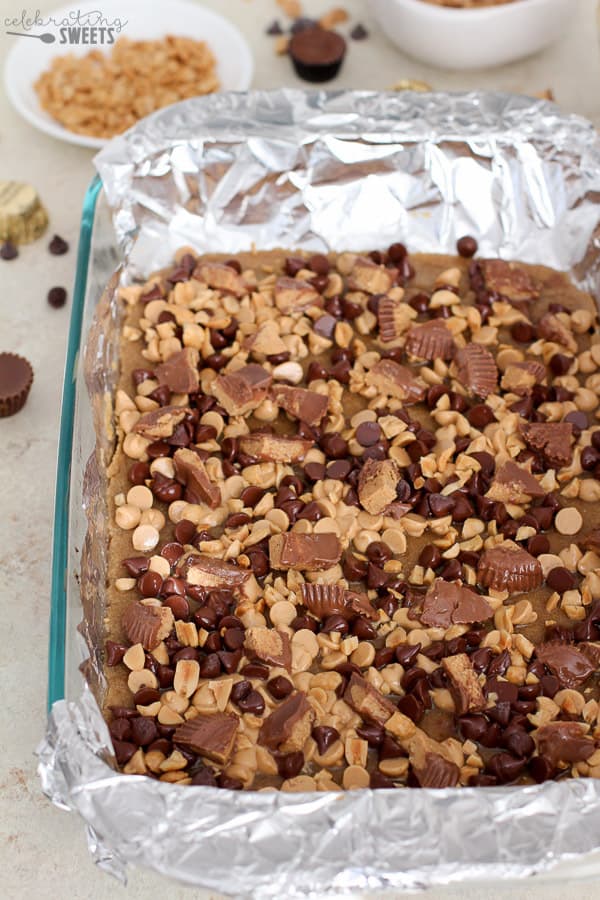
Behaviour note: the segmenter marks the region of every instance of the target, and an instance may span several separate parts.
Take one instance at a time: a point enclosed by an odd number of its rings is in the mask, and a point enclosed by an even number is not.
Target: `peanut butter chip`
[[[579,511],[573,507],[567,507],[560,510],[555,517],[555,526],[558,532],[563,535],[575,535],[581,530],[583,523],[583,518]]]

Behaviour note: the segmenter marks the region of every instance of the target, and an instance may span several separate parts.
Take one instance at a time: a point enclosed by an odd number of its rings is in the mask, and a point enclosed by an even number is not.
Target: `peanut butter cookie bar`
[[[299,791],[533,783],[559,777],[600,775],[598,672],[600,661],[600,351],[594,302],[563,274],[547,268],[477,257],[475,240],[461,240],[458,256],[410,255],[399,242],[381,251],[325,255],[283,251],[202,258],[183,248],[172,267],[122,291],[121,380],[113,402],[117,444],[110,470],[111,542],[107,620],[105,709],[118,765],[124,772],[176,783],[240,789]]]

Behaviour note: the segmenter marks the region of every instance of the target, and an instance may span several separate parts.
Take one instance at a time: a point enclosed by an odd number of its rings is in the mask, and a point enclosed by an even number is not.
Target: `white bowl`
[[[535,53],[560,37],[569,19],[573,17],[577,0],[516,0],[502,5],[469,9],[442,7],[419,0],[369,0],[372,11],[384,32],[404,52],[426,63],[439,68],[458,69],[484,68],[508,63]]]
[[[41,15],[46,22],[50,19],[59,22],[75,9],[82,12],[100,9],[104,19],[128,21],[119,35],[134,40],[150,40],[173,34],[206,41],[217,59],[217,73],[222,91],[243,91],[249,88],[253,74],[253,58],[248,44],[237,28],[225,18],[201,6],[186,0],[170,0],[164,3],[149,3],[145,0],[104,0],[100,3],[86,1]],[[55,35],[54,43],[45,43],[32,37],[12,37],[13,45],[7,57],[4,70],[4,78],[7,95],[15,108],[30,124],[52,136],[72,143],[95,148],[102,148],[108,140],[74,133],[65,128],[41,108],[33,85],[42,72],[48,68],[55,57],[68,54],[83,56],[93,50],[110,52],[110,45],[60,44],[60,31],[54,24],[48,26],[31,28],[32,33],[51,33]],[[24,29],[15,26],[10,30],[19,31]]]

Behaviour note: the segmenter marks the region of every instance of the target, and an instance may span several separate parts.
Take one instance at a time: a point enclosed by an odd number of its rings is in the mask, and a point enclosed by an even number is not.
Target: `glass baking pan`
[[[96,447],[96,435],[88,389],[84,375],[84,347],[99,300],[118,267],[119,253],[107,203],[100,178],[96,176],[88,187],[83,204],[70,325],[66,357],[59,442],[54,521],[47,701],[49,710],[55,701],[76,699],[81,693],[85,679],[81,667],[89,657],[89,650],[80,630],[83,614],[80,586],[81,554],[88,526],[83,494],[86,466]]]
[[[212,251],[228,235],[239,244],[256,227],[261,247],[278,246],[343,249],[384,245],[390,229],[402,227],[411,250],[448,251],[454,246],[456,228],[481,235],[482,252],[570,269],[581,285],[599,294],[598,197],[600,193],[600,150],[588,122],[562,115],[551,105],[503,95],[384,95],[343,92],[332,94],[283,91],[270,94],[224,95],[179,106],[150,118],[130,147],[126,137],[111,147],[113,174],[133,171],[134,190],[105,171],[90,184],[84,203],[66,363],[58,462],[53,555],[48,694],[49,730],[39,752],[43,789],[61,807],[77,810],[86,821],[97,861],[117,874],[128,863],[145,864],[187,882],[220,890],[225,882],[232,891],[280,898],[293,884],[299,896],[328,884],[334,893],[397,890],[484,877],[504,878],[535,872],[597,846],[598,794],[588,778],[527,788],[489,788],[404,791],[357,791],[338,796],[242,793],[178,786],[115,773],[107,766],[107,732],[90,697],[101,692],[101,602],[104,585],[92,553],[102,542],[107,513],[91,463],[109,451],[111,433],[97,433],[98,403],[109,392],[117,370],[109,299],[123,254],[132,244],[132,220],[142,237],[135,246],[146,254],[147,270],[160,267],[176,246],[189,242]],[[212,131],[226,136],[214,152],[222,183],[236,164],[261,187],[218,191],[206,177],[207,197],[224,201],[205,227],[202,216],[177,207],[177,229],[159,222],[160,247],[150,241],[145,226],[164,200],[169,190],[168,166],[184,166],[186,179],[174,177],[176,199],[213,151],[204,136]],[[583,856],[540,877],[598,877],[600,854]],[[137,177],[153,167],[133,160],[138,152],[156,152],[158,178]],[[108,200],[113,208],[124,201],[128,232],[115,232]],[[369,233],[366,183],[372,185],[379,205]],[[291,169],[278,179],[263,179],[262,165]],[[196,129],[201,138],[184,149],[181,129]],[[272,207],[282,231],[257,219]],[[392,162],[410,173],[396,184]],[[153,843],[160,831],[161,858],[157,861]],[[315,154],[310,168],[310,142],[318,131]],[[254,153],[255,170],[247,165],[248,152]],[[566,216],[563,232],[558,229],[559,213]],[[297,193],[306,201],[298,215]],[[281,187],[281,205],[271,202]],[[313,181],[297,172],[303,165]],[[385,143],[395,144],[391,160]],[[261,189],[270,203],[261,207]],[[81,582],[82,558],[87,577]]]

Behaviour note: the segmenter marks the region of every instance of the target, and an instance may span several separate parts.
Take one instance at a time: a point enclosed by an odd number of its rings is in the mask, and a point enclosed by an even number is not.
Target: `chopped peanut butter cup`
[[[208,591],[215,589],[227,589],[242,597],[247,597],[251,599],[258,595],[258,586],[251,570],[242,568],[236,564],[204,555],[191,554],[184,562],[180,570],[182,575],[188,584],[204,588]]]
[[[166,385],[171,392],[187,394],[198,391],[199,385],[199,375],[198,371],[199,351],[193,348],[187,347],[173,355],[165,362],[156,367],[156,375],[161,385]]]
[[[537,384],[543,384],[546,379],[546,368],[543,363],[531,360],[510,363],[507,367],[502,377],[501,384],[502,389],[513,393],[523,397],[529,395]]]
[[[485,398],[497,390],[498,369],[491,353],[486,348],[479,344],[469,344],[456,352],[455,359],[458,380],[465,387],[469,393]]]
[[[361,676],[353,672],[344,693],[344,700],[365,720],[383,726],[398,709],[388,700],[375,688]]]
[[[397,498],[397,487],[400,480],[400,469],[392,459],[378,460],[368,458],[360,471],[358,486],[358,496],[361,504],[367,512],[373,515],[378,515],[386,510]]]
[[[289,636],[284,632],[278,629],[271,629],[264,627],[251,627],[245,631],[244,647],[249,656],[255,656],[259,659],[276,666],[280,666],[289,670],[291,666],[291,648]]]
[[[534,735],[540,755],[547,757],[553,765],[574,763],[587,760],[596,751],[596,746],[592,737],[586,734],[589,725],[578,722],[551,722],[538,728]]]
[[[397,339],[403,332],[406,326],[406,320],[403,313],[406,308],[406,303],[402,300],[394,299],[390,297],[382,297],[378,304],[377,313],[380,339],[384,343],[388,343]]]
[[[510,593],[531,591],[540,586],[543,580],[543,571],[540,562],[526,551],[511,542],[507,541],[484,552],[480,559],[477,572],[478,584],[500,591],[506,591]]]
[[[570,465],[573,457],[572,445],[573,437],[573,431],[572,424],[568,422],[555,422],[528,423],[521,426],[521,432],[526,443],[532,450],[541,453],[548,466],[558,468]]]
[[[174,625],[174,617],[170,607],[150,605],[138,602],[132,602],[126,608],[123,614],[122,621],[123,630],[132,644],[141,644],[145,650],[151,651],[155,649],[161,641],[168,637]]]
[[[231,755],[239,725],[239,717],[232,713],[217,712],[209,715],[201,714],[176,728],[173,739],[176,744],[220,764],[226,763]]]
[[[195,452],[186,448],[180,448],[173,455],[176,477],[186,488],[186,498],[189,502],[197,504],[205,503],[215,510],[221,503],[221,490],[210,479],[203,462]]]
[[[485,288],[489,291],[499,294],[511,301],[533,300],[539,296],[539,290],[533,280],[525,270],[514,263],[498,259],[480,260],[478,265],[483,276]]]
[[[426,391],[426,386],[419,377],[414,374],[408,367],[401,365],[390,359],[380,359],[366,375],[366,383],[375,387],[383,394],[403,400],[407,404],[416,403],[424,398]]]
[[[447,657],[442,660],[442,666],[450,681],[450,690],[454,700],[457,715],[463,715],[470,711],[479,711],[485,709],[487,702],[478,679],[477,675],[467,654],[462,653]]]
[[[580,651],[577,647],[556,642],[549,642],[536,646],[536,657],[543,662],[558,679],[562,687],[569,688],[576,688],[587,680],[594,673],[595,668],[585,654]]]
[[[350,278],[350,286],[352,290],[363,291],[370,294],[385,294],[392,288],[397,274],[397,270],[392,270],[376,264],[372,260],[358,255],[353,267]]]
[[[300,462],[313,445],[313,441],[297,438],[292,438],[271,434],[254,433],[241,437],[239,441],[239,449],[245,454],[257,460],[284,463]]]
[[[323,307],[323,299],[313,285],[307,281],[285,277],[279,277],[276,282],[274,294],[275,305],[280,312],[287,314],[302,312],[312,307]]]
[[[358,615],[371,619],[378,619],[378,613],[372,606],[367,597],[349,590],[342,585],[332,584],[306,583],[301,584],[302,601],[311,614],[322,621],[332,615],[339,615],[348,620]]]
[[[520,504],[528,502],[532,498],[544,496],[545,492],[536,478],[527,470],[512,461],[508,461],[497,470],[486,496],[491,499],[505,503],[513,503]]]
[[[315,713],[304,692],[298,691],[280,704],[264,721],[259,731],[258,742],[272,750],[277,750],[286,753],[302,750],[309,735],[315,718]]]
[[[408,333],[405,348],[406,352],[417,359],[428,360],[442,359],[449,360],[453,358],[456,347],[451,333],[442,320],[434,319],[428,322],[411,327]]]
[[[537,324],[538,335],[548,341],[557,343],[573,353],[577,352],[577,342],[567,327],[561,321],[557,316],[551,313],[546,313]]]
[[[152,441],[164,440],[172,437],[176,428],[192,411],[187,407],[165,406],[142,415],[136,423],[133,431]]]
[[[212,386],[213,394],[229,415],[245,415],[258,407],[267,396],[272,377],[270,373],[262,367],[256,364],[249,364],[231,373],[218,376]]]
[[[457,765],[437,754],[431,753],[426,753],[424,757],[424,765],[420,768],[413,767],[415,774],[420,786],[426,788],[439,789],[457,786],[460,775],[460,771]]]
[[[274,535],[269,539],[269,551],[271,564],[274,569],[286,569],[316,571],[329,569],[341,559],[342,548],[338,537],[332,533],[307,534],[296,532],[288,532]]]
[[[311,426],[319,425],[327,412],[328,404],[328,397],[315,391],[284,385],[277,385],[270,390],[274,401],[291,416],[302,421]]]
[[[423,601],[422,611],[418,617],[424,624],[433,627],[449,628],[453,624],[469,624],[486,621],[492,616],[493,612],[487,600],[472,589],[459,582],[450,582],[438,577],[428,590]]]

